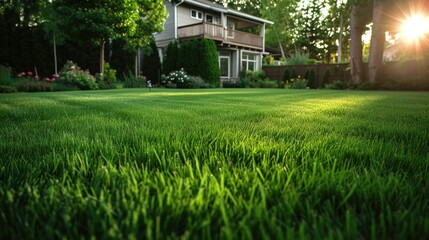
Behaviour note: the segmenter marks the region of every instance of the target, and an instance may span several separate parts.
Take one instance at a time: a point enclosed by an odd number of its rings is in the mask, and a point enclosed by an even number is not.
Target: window
[[[212,23],[215,24],[220,25],[221,21],[220,17],[214,16],[207,14],[206,15],[206,22]]]
[[[258,56],[259,55],[248,53],[242,53],[242,66],[241,70],[244,71],[253,71],[257,70],[258,62],[257,64]]]
[[[202,20],[203,18],[203,13],[199,11],[195,10],[192,9],[191,12],[191,18],[197,19],[198,20]]]

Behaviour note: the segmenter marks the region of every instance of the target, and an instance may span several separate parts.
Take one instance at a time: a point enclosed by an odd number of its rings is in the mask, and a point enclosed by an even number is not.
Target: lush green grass
[[[155,89],[150,93],[145,89],[128,90],[18,94],[0,95],[0,157],[0,238],[74,239],[84,237],[132,239],[137,238],[177,238],[208,239],[212,238],[321,239],[424,239],[429,236],[429,93],[341,91],[219,89],[203,90],[167,90]]]

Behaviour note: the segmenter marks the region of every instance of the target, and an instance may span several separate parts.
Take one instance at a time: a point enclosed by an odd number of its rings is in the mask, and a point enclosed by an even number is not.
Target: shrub
[[[52,91],[53,89],[52,84],[48,82],[34,81],[23,81],[18,84],[18,90],[24,92],[45,92]]]
[[[147,81],[145,77],[143,76],[138,77],[133,75],[131,72],[127,72],[129,73],[126,75],[124,73],[124,76],[123,87],[128,88],[142,88],[147,86]]]
[[[195,88],[198,86],[197,85],[192,77],[188,76],[184,70],[182,68],[181,70],[172,72],[166,77],[166,81],[167,81],[166,87],[172,87],[175,85],[177,88]],[[175,84],[174,85],[170,85],[173,84]]]
[[[67,61],[63,68],[60,72],[60,77],[58,78],[58,82],[70,87],[77,87],[82,90],[93,90],[98,89],[98,85],[96,81],[95,77],[90,74],[89,71],[82,71],[76,64],[71,61]]]
[[[173,71],[175,71],[179,69],[178,64],[179,47],[177,42],[175,40],[168,45],[166,51],[163,61],[163,72],[164,74],[168,74]]]
[[[315,72],[313,68],[308,68],[305,73],[305,79],[309,82],[307,83],[309,87],[313,88],[317,88],[315,81]]]
[[[301,53],[298,49],[297,51],[296,49],[295,54],[293,54],[289,57],[285,59],[286,64],[289,65],[303,65],[308,63],[310,58],[309,59],[310,55],[309,53]]]
[[[264,57],[263,60],[263,65],[274,65],[275,61],[274,62],[274,57],[272,55],[268,55]]]
[[[287,81],[291,79],[291,75],[288,68],[286,68],[283,76],[283,81]]]
[[[11,86],[0,85],[0,93],[12,93],[17,92],[17,89],[15,87]]]
[[[13,85],[13,81],[12,74],[11,75],[12,69],[9,67],[7,67],[0,65],[0,84],[3,85]]]
[[[278,83],[276,81],[265,79],[267,80],[261,80],[257,82],[257,87],[262,88],[278,88]]]
[[[306,89],[307,87],[308,81],[305,79],[300,78],[300,76],[296,77],[298,78],[293,78],[286,82],[284,86],[286,90],[287,89]]]
[[[325,87],[325,85],[330,83],[330,71],[331,70],[327,69],[324,74],[322,78],[322,87]]]
[[[327,89],[347,89],[349,88],[349,84],[348,83],[343,81],[337,80],[332,83],[326,84],[325,87]]]
[[[116,70],[111,68],[109,63],[106,62],[104,65],[104,73],[103,75],[99,74],[96,74],[96,81],[98,84],[98,88],[101,89],[115,89],[117,88],[116,79]]]
[[[142,67],[142,71],[147,80],[151,81],[152,84],[156,85],[160,83],[161,65],[161,63],[157,47],[155,43],[155,41],[151,41],[149,47],[146,48],[142,59],[143,66]]]
[[[218,60],[218,54],[216,45],[214,41],[209,39],[201,39],[199,40],[191,40],[182,42],[180,46],[178,55],[181,60],[178,64],[178,66],[184,69],[189,75],[196,76],[200,76],[205,82],[215,86],[220,86],[220,72]]]

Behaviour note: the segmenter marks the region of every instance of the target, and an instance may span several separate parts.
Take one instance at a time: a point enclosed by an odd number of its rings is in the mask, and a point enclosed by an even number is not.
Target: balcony
[[[179,27],[178,30],[178,36],[180,39],[197,38],[206,38],[221,42],[221,43],[239,46],[252,48],[262,50],[263,46],[263,37],[257,35],[236,30],[226,29],[222,26],[210,23],[201,23],[187,26]]]

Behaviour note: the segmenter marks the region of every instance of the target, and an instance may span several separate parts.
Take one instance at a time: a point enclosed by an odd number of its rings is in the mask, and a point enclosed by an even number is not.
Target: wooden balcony
[[[262,50],[263,46],[263,37],[257,35],[236,30],[226,29],[222,26],[205,22],[201,23],[178,28],[178,36],[180,39],[195,38],[207,38],[215,40],[220,42],[223,44],[227,44],[239,46],[252,48]]]

